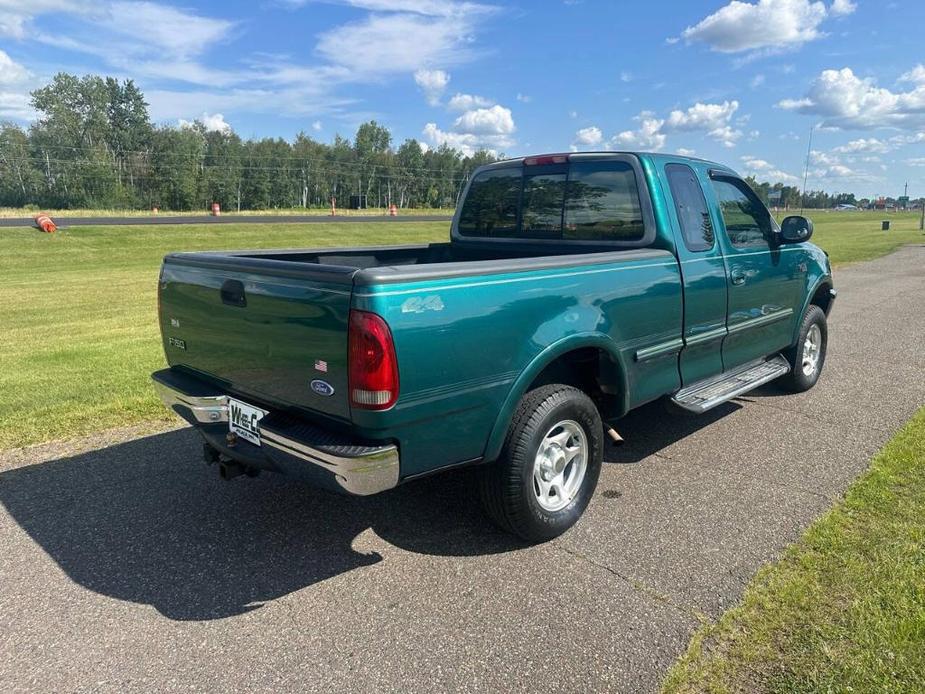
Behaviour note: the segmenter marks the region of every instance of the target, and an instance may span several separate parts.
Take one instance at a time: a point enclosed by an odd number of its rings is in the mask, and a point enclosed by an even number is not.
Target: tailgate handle
[[[238,280],[233,280],[229,279],[224,282],[220,290],[222,302],[228,305],[242,307],[246,307],[246,299],[244,291],[244,286],[242,282]]]

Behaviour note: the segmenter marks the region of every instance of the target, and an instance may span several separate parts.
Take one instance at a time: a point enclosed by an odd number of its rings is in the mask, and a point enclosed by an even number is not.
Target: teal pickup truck
[[[836,294],[826,253],[810,243],[811,221],[792,215],[778,225],[750,187],[728,167],[700,160],[659,154],[610,153],[545,154],[485,165],[474,173],[452,223],[450,242],[426,245],[331,249],[177,253],[165,257],[159,283],[159,319],[169,368],[152,374],[163,401],[204,435],[206,461],[218,463],[223,478],[272,470],[357,495],[373,494],[425,475],[460,466],[478,466],[479,491],[489,516],[500,526],[532,542],[559,536],[581,516],[596,488],[605,443],[627,411],[659,398],[698,414],[773,379],[792,391],[806,391],[818,380],[826,356],[826,320]]]

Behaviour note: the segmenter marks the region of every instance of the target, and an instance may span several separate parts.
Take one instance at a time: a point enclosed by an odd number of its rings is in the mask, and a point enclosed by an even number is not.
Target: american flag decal
[[[328,366],[326,361],[322,360],[315,360],[314,365],[315,370],[326,373],[328,370]]]

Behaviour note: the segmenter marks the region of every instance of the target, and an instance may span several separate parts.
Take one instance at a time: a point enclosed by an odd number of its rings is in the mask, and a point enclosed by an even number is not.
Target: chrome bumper
[[[350,454],[338,455],[336,450],[339,446],[314,447],[304,441],[284,435],[270,427],[261,426],[261,443],[278,452],[316,466],[330,473],[336,486],[341,490],[350,494],[363,496],[377,493],[395,487],[399,482],[400,459],[397,447],[393,444],[378,446],[342,446],[350,449]],[[220,424],[228,421],[228,397],[224,395],[213,395],[191,394],[159,377],[163,372],[156,372],[152,377],[156,390],[166,406],[195,426]],[[260,448],[244,441],[243,445],[252,447],[251,458]],[[230,457],[235,457],[232,451]]]

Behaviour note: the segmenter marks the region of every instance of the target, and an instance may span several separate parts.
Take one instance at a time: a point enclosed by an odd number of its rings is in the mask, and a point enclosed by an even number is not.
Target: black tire
[[[524,395],[515,412],[499,459],[479,470],[480,495],[488,516],[501,528],[533,543],[547,541],[560,535],[574,525],[584,512],[594,493],[601,470],[603,451],[603,429],[599,412],[591,399],[577,388],[560,384],[540,386]],[[587,447],[585,474],[571,501],[562,509],[551,511],[541,506],[534,488],[534,465],[540,445],[554,426],[566,420],[578,424],[584,434]]]
[[[807,309],[802,320],[797,341],[785,354],[791,365],[791,372],[777,381],[784,389],[795,393],[807,391],[815,385],[819,378],[825,362],[827,346],[827,323],[825,313],[817,305],[810,305]],[[821,341],[815,367],[808,375],[803,369],[807,346],[807,337],[813,326],[817,326],[819,330]]]

